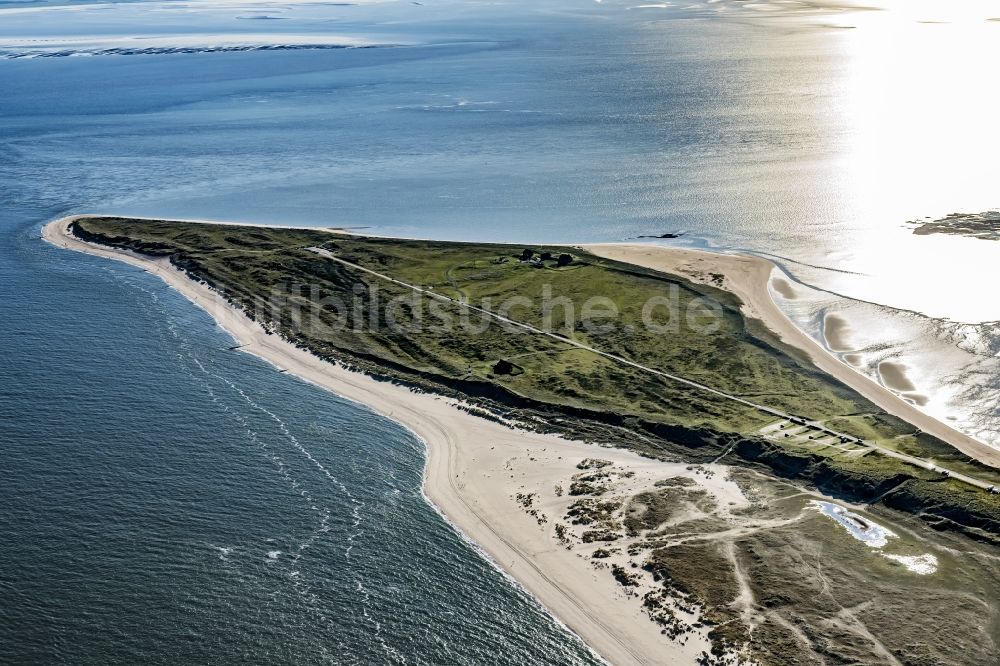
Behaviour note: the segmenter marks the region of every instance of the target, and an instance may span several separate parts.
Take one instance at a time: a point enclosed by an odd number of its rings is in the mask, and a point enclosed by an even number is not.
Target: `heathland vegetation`
[[[494,419],[640,451],[648,456],[691,462],[721,461],[761,468],[854,501],[875,501],[916,514],[940,528],[955,528],[984,541],[1000,541],[1000,497],[927,468],[884,455],[877,449],[844,441],[802,424],[809,421],[894,451],[936,461],[941,467],[1000,485],[1000,474],[889,414],[817,369],[740,311],[739,300],[724,290],[597,257],[579,248],[440,242],[360,237],[328,230],[247,227],[107,218],[83,218],[70,228],[81,239],[162,258],[216,289],[268,329],[328,360],[421,390],[459,397],[473,410]],[[748,402],[738,402],[581,348],[580,344],[702,384]],[[763,404],[802,422],[785,421],[746,403]],[[545,335],[509,322],[513,321],[551,333]]]

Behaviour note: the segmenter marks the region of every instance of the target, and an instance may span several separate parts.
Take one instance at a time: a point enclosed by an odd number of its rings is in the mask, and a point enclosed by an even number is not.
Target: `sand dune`
[[[711,649],[704,634],[688,634],[682,642],[669,640],[610,574],[597,571],[587,558],[561,545],[555,537],[553,521],[543,523],[518,504],[517,493],[536,493],[550,509],[558,503],[552,487],[573,476],[583,458],[600,457],[650,483],[683,473],[683,466],[644,459],[633,453],[512,429],[456,408],[453,401],[382,382],[326,362],[264,330],[206,286],[190,280],[165,259],[156,259],[87,244],[67,233],[73,216],[52,222],[43,229],[44,238],[58,246],[129,263],[156,275],[215,318],[244,348],[282,370],[402,423],[425,443],[427,455],[423,491],[440,512],[496,564],[606,660],[615,664],[695,663],[701,651]],[[686,276],[705,283],[719,283],[742,299],[746,313],[761,320],[788,343],[805,350],[818,365],[882,406],[984,461],[1000,465],[1000,453],[931,419],[881,386],[849,368],[794,326],[773,302],[767,290],[773,266],[763,259],[742,255],[725,255],[644,245],[593,245],[586,248],[596,254]],[[725,467],[716,466],[719,486],[707,489],[715,494],[733,491],[724,485]]]
[[[496,564],[609,663],[627,665],[695,662],[700,651],[711,649],[706,637],[688,636],[683,645],[663,637],[658,626],[645,616],[640,602],[624,593],[623,588],[606,572],[596,572],[588,560],[566,549],[553,537],[551,524],[544,529],[517,502],[514,495],[524,489],[547,490],[571,477],[580,461],[595,455],[654,480],[676,475],[681,465],[652,461],[622,449],[610,449],[512,429],[458,409],[452,400],[419,393],[330,364],[264,330],[206,286],[190,280],[165,259],[154,259],[85,243],[68,234],[67,225],[75,218],[66,218],[46,225],[43,237],[58,246],[129,263],[155,275],[207,312],[249,352],[293,375],[371,409],[406,426],[425,443],[427,456],[423,491],[435,507]]]

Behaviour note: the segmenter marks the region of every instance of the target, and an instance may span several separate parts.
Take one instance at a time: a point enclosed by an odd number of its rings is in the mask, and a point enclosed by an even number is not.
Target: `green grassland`
[[[742,511],[746,518],[769,527],[738,532],[725,522],[716,527],[699,522],[673,523],[656,531],[656,540],[648,537],[646,567],[677,590],[698,600],[716,646],[749,644],[754,661],[763,664],[920,664],[995,663],[1000,618],[994,548],[965,541],[956,535],[922,530],[916,520],[875,507],[870,519],[884,522],[897,534],[883,550],[871,549],[814,509],[794,485],[741,470],[733,476],[758,499]],[[941,565],[934,575],[917,576],[882,555],[886,553],[904,554],[934,553]],[[740,591],[739,578],[749,587],[756,604],[749,613],[737,601]]]
[[[535,326],[544,325],[543,298],[568,299],[577,316],[564,328],[565,307],[552,308],[557,333],[569,339],[785,412],[824,422],[840,431],[936,461],[957,471],[1000,484],[1000,474],[881,410],[839,382],[810,366],[795,350],[786,348],[756,322],[744,319],[732,294],[675,277],[603,259],[576,248],[440,242],[359,237],[320,229],[283,229],[88,217],[75,223],[74,233],[84,239],[162,257],[215,288],[270,329],[311,350],[317,356],[429,391],[460,395],[496,414],[546,429],[633,448],[658,457],[706,461],[723,453],[822,485],[830,479],[849,479],[860,499],[871,499],[900,484],[930,485],[944,481],[932,473],[873,452],[857,458],[838,449],[758,437],[759,430],[777,419],[756,409],[574,347],[556,338],[509,328],[454,301],[417,300],[414,291],[316,253],[318,247],[343,260],[444,296],[494,310],[513,297],[529,298],[534,304],[509,307],[508,317]],[[674,324],[670,331],[653,331],[643,324],[643,305],[673,292],[680,316],[668,317],[665,306],[653,311],[659,325]],[[598,327],[587,327],[578,320],[583,303],[597,296],[614,305],[618,316],[594,320]],[[1000,516],[1000,501],[983,492],[961,492],[964,507],[979,516]],[[532,262],[518,260],[524,249],[553,258]],[[686,320],[689,307],[696,325],[716,321],[716,329],[708,333]],[[718,319],[706,319],[701,302],[717,307]],[[573,260],[558,262],[559,254],[570,254]],[[965,523],[952,512],[946,520]]]

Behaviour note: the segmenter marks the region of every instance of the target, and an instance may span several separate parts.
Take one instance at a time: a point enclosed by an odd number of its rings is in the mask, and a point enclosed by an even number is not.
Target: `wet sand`
[[[690,249],[631,243],[586,245],[582,247],[600,256],[682,276],[699,283],[716,285],[713,276],[718,273],[724,276],[722,287],[742,299],[744,315],[758,319],[785,343],[803,351],[818,368],[838,379],[881,408],[903,419],[918,428],[948,443],[969,456],[994,467],[1000,468],[1000,450],[965,434],[921,411],[912,403],[842,361],[794,324],[772,299],[769,290],[772,278],[777,270],[774,264],[760,257],[738,254],[722,254]],[[837,333],[842,334],[843,326]]]
[[[884,361],[879,364],[878,369],[879,375],[884,385],[891,390],[899,392],[910,392],[917,389],[906,374],[907,369],[906,366],[900,363],[889,361]]]
[[[899,394],[905,399],[918,406],[925,406],[929,401],[926,395],[917,392],[917,388],[907,374],[907,366],[899,362],[891,361],[882,361],[878,367],[878,373],[880,380],[885,387]]]
[[[785,279],[778,277],[773,277],[771,283],[771,285],[777,293],[778,293],[784,298],[788,300],[794,300],[798,298],[797,294],[791,284]]]
[[[854,347],[850,342],[850,336],[851,330],[849,322],[841,315],[834,313],[827,313],[824,318],[823,332],[824,338],[829,349],[834,352],[841,353],[854,351]]]

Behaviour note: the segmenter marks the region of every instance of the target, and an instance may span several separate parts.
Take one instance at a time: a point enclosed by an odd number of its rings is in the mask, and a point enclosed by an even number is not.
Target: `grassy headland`
[[[1000,485],[1000,472],[973,460],[884,411],[809,364],[740,312],[738,300],[723,290],[594,256],[576,248],[433,242],[359,237],[320,231],[105,218],[83,218],[74,223],[70,230],[83,240],[161,257],[216,289],[261,324],[324,359],[423,390],[460,397],[485,414],[533,428],[635,449],[651,457],[703,463],[724,456],[723,462],[762,467],[781,476],[803,480],[828,493],[856,501],[875,501],[919,515],[936,526],[957,528],[982,540],[1000,542],[1000,497],[865,447],[847,446],[815,431],[797,429],[758,409],[570,345],[568,339],[702,384],[915,457],[934,459],[940,466]],[[459,301],[481,307],[487,299],[496,307],[505,303],[508,318],[530,326],[545,327],[544,301],[550,302],[554,337],[500,325],[497,320],[461,305]],[[618,314],[585,326],[578,309],[597,298],[605,313],[611,304]],[[669,294],[675,316],[668,318],[666,305],[642,316],[647,303]],[[452,300],[422,299],[408,284]],[[576,310],[569,326],[562,326],[568,305]],[[716,317],[705,316],[705,303],[715,307]]]

